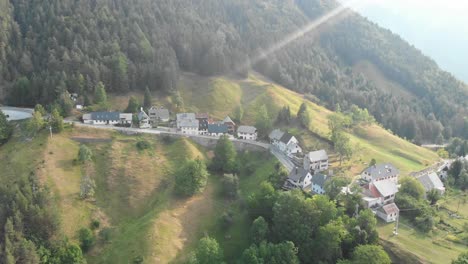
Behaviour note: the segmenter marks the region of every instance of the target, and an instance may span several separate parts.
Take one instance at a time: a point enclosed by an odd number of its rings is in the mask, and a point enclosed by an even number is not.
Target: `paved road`
[[[199,138],[214,139],[214,137],[201,135],[188,135],[179,133],[174,131],[159,129],[148,129],[130,128],[110,126],[102,125],[98,125],[84,124],[80,122],[68,120],[64,121],[68,123],[72,123],[76,126],[111,130],[126,132],[134,133],[155,134],[155,135],[166,134],[172,135],[185,136],[191,138]],[[254,141],[243,140],[232,138],[229,140],[236,142],[240,142],[257,146],[265,149],[269,149],[272,154],[277,158],[288,171],[290,171],[294,168],[294,164],[292,162],[285,154],[281,152],[276,148],[267,143],[260,142]]]
[[[0,111],[4,112],[5,115],[7,115],[7,120],[10,121],[21,120],[31,118],[34,111],[33,109],[23,108],[10,107],[4,106],[5,107],[0,107]]]
[[[293,170],[294,166],[293,162],[291,161],[289,157],[288,157],[282,152],[275,147],[273,146],[270,147],[270,152],[278,159],[287,170],[289,172]]]

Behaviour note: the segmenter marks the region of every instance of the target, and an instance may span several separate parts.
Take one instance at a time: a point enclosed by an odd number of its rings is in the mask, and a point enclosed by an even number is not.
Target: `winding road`
[[[76,121],[65,119],[64,122],[75,125],[75,126],[92,128],[97,129],[103,129],[112,130],[130,133],[138,133],[158,135],[164,134],[168,135],[172,135],[183,136],[190,138],[196,138],[217,139],[216,137],[201,135],[194,135],[182,134],[170,129],[159,129],[155,128],[151,129],[145,129],[133,128],[119,127],[102,125],[98,125],[86,124]],[[285,154],[280,151],[275,147],[268,143],[230,138],[231,141],[236,142],[241,142],[245,144],[249,144],[257,146],[270,151],[280,162],[289,172],[294,168],[294,165],[290,159]]]

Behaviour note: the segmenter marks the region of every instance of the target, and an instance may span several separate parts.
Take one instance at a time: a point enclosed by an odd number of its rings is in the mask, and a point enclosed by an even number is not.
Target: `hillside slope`
[[[174,89],[181,71],[192,72],[207,76],[234,74],[245,77],[251,68],[281,84],[296,91],[313,94],[332,110],[340,103],[342,109],[348,109],[354,104],[368,109],[379,122],[399,135],[419,142],[441,140],[454,136],[467,137],[468,125],[468,88],[448,73],[441,71],[435,63],[397,36],[350,11],[332,18],[327,25],[309,33],[302,34],[279,49],[275,49],[286,37],[338,7],[337,1],[303,0],[282,1],[274,0],[254,0],[161,1],[143,0],[64,1],[0,0],[0,27],[0,94],[5,93],[9,104],[20,105],[49,104],[65,96],[66,92],[76,92],[91,100],[97,83],[102,80],[109,91],[125,93],[134,90],[170,91]],[[416,96],[417,100],[394,94],[363,75],[353,73],[352,66],[362,60],[369,60],[390,80],[397,83],[407,92]],[[266,52],[272,48],[277,52]]]
[[[280,109],[284,106],[289,106],[294,116],[298,111],[301,103],[306,102],[311,118],[311,124],[308,132],[294,126],[285,128],[298,135],[306,150],[313,150],[320,147],[331,149],[330,145],[325,141],[329,138],[328,117],[333,112],[308,100],[302,95],[267,80],[259,74],[252,74],[246,79],[236,79],[225,77],[213,77],[209,78],[191,74],[182,74],[178,86],[186,109],[177,109],[172,102],[172,97],[154,94],[154,103],[164,105],[170,108],[173,112],[180,111],[206,112],[216,119],[222,120],[227,114],[233,116],[236,108],[241,104],[244,111],[242,124],[255,125],[258,110],[263,104],[267,107],[270,118],[275,121]],[[392,162],[405,174],[418,170],[438,160],[437,155],[431,151],[413,144],[397,136],[377,125],[356,127],[350,134],[355,150],[355,154],[352,160],[343,168],[347,173],[356,174],[360,172],[373,157],[379,162]],[[126,106],[127,96],[116,96],[112,95],[110,100],[115,109],[123,110]],[[142,102],[142,93],[135,94]]]

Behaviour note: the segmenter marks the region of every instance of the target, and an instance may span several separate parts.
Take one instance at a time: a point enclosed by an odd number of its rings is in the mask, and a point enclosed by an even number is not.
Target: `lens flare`
[[[341,4],[324,15],[320,17],[315,20],[308,23],[303,27],[288,35],[279,42],[262,51],[258,54],[250,58],[250,61],[246,64],[242,65],[240,69],[249,69],[250,65],[254,65],[267,57],[272,54],[305,35],[306,34],[315,30],[320,26],[324,24],[332,21],[336,19],[346,12],[350,10],[350,7],[354,7],[365,3],[369,0],[351,0],[342,2]]]

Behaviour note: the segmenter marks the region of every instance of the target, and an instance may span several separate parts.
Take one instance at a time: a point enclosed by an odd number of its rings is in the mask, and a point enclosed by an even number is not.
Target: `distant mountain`
[[[468,28],[466,28],[468,21],[465,9],[465,14],[458,12],[454,13],[449,10],[435,10],[435,8],[423,8],[419,10],[405,8],[406,3],[399,1],[388,1],[388,6],[376,5],[366,5],[358,9],[359,13],[382,26],[389,29],[395,33],[400,35],[405,39],[431,57],[444,69],[452,73],[466,83],[468,83],[468,53],[467,49],[468,45]]]
[[[97,82],[103,82],[107,90],[120,93],[148,88],[169,93],[176,89],[181,71],[208,76],[217,75],[234,75],[244,78],[249,70],[255,70],[284,86],[302,93],[311,94],[322,104],[333,110],[338,104],[344,111],[354,105],[367,108],[381,124],[400,135],[416,142],[444,140],[453,136],[468,137],[468,88],[450,74],[439,69],[436,63],[396,35],[375,25],[354,12],[349,11],[315,30],[306,34],[273,53],[262,55],[265,51],[279,43],[287,36],[336,8],[339,4],[335,1],[309,0],[206,0],[200,1],[178,0],[103,0],[99,1],[51,0],[0,0],[0,94],[8,104],[23,105],[61,103],[67,92],[77,92],[91,101]],[[364,64],[376,69],[363,68]]]

